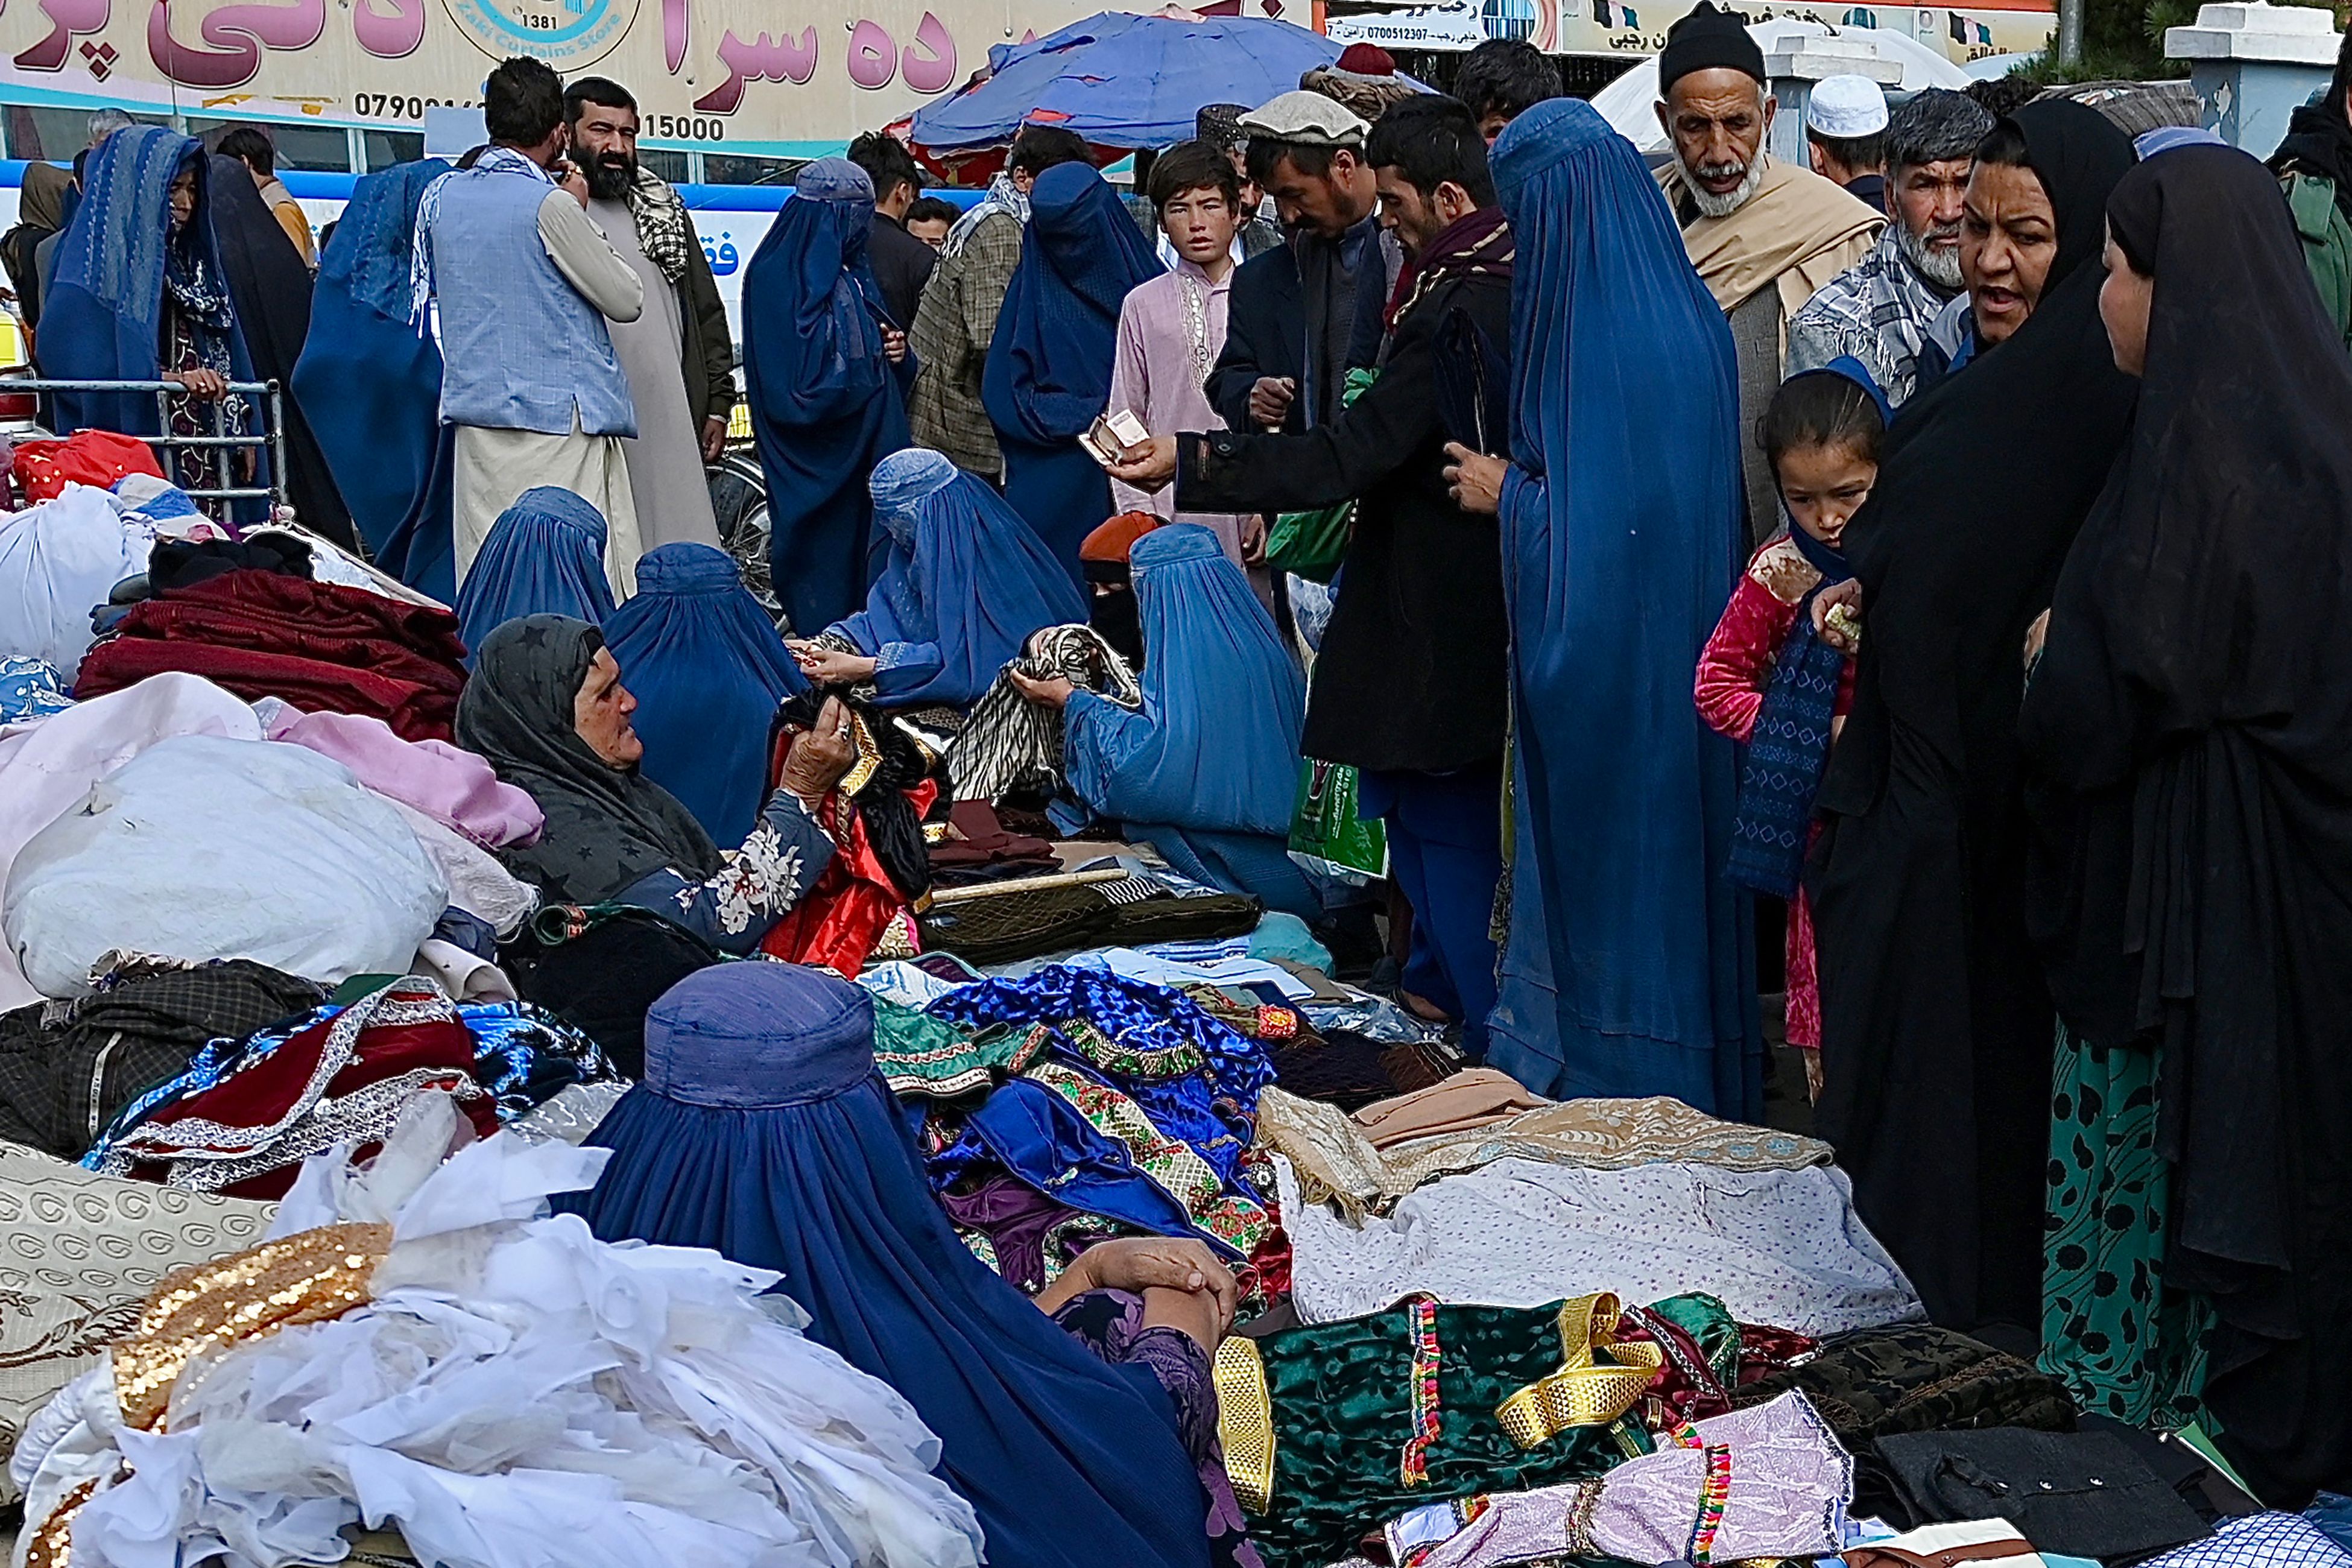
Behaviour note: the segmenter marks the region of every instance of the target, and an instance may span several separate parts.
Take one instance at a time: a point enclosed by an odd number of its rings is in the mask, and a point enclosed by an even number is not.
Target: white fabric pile
[[[544,1195],[592,1185],[607,1152],[523,1143],[505,1133],[438,1163],[459,1121],[444,1096],[421,1097],[365,1173],[337,1154],[312,1158],[279,1210],[273,1237],[340,1221],[392,1222],[394,1242],[373,1275],[373,1300],[348,1314],[242,1343],[181,1379],[157,1432],[124,1427],[109,1366],[78,1378],[29,1426],[11,1467],[26,1494],[26,1543],[65,1495],[90,1476],[110,1478],[71,1521],[74,1568],[132,1568],[203,1559],[238,1568],[341,1561],[346,1524],[398,1529],[419,1561],[461,1568],[967,1568],[979,1561],[981,1532],[971,1508],[930,1472],[940,1447],[902,1397],[782,1322],[791,1303],[760,1294],[780,1278],[701,1250],[600,1243],[576,1216],[545,1217]]]
[[[90,611],[107,601],[117,583],[145,572],[156,530],[142,518],[125,517],[107,491],[73,483],[58,498],[0,520],[0,652],[41,658],[58,668],[68,689],[94,637]]]

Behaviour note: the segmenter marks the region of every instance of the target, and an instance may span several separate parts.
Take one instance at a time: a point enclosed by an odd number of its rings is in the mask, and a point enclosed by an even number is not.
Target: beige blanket
[[[1767,157],[1762,183],[1753,197],[1736,212],[1723,218],[1698,217],[1682,229],[1688,256],[1720,308],[1728,312],[1768,284],[1779,283],[1785,320],[1793,316],[1820,287],[1865,257],[1887,221],[1885,216],[1811,171]],[[1669,202],[1679,216],[1686,188],[1678,165],[1670,161],[1656,174]]]

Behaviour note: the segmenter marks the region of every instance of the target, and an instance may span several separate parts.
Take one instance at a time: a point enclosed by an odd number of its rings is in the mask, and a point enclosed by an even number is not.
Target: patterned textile
[[[688,247],[697,244],[683,200],[671,186],[640,164],[624,195],[644,251],[670,282],[676,285],[684,276],[688,262]]]
[[[1179,1436],[1195,1462],[1209,1501],[1207,1526],[1213,1568],[1262,1568],[1263,1560],[1248,1536],[1248,1526],[1225,1472],[1218,1427],[1218,1409],[1209,1359],[1197,1342],[1175,1329],[1143,1325],[1141,1298],[1119,1291],[1092,1291],[1076,1298],[1054,1313],[1054,1321],[1111,1365],[1138,1365],[1149,1370],[1176,1406]]]
[[[1064,774],[1063,717],[1059,710],[1029,701],[1003,672],[976,705],[947,759],[954,798],[999,802],[1017,790],[1059,788]],[[1122,658],[1089,626],[1070,625],[1047,628],[1033,640],[1034,651],[1013,660],[1004,669],[1034,679],[1059,677],[1130,710],[1141,707],[1140,686]]]
[[[2146,1568],[2346,1568],[2352,1563],[2352,1555],[2305,1517],[2282,1512],[2262,1512],[2217,1521],[2212,1535],[2150,1560]]]
[[[2060,1431],[2074,1430],[2076,1412],[2063,1384],[2029,1363],[1949,1330],[1921,1324],[1855,1333],[1824,1343],[1811,1360],[1743,1384],[1733,1396],[1740,1406],[1764,1402],[1793,1387],[1804,1391],[1848,1447],[1858,1450],[1883,1435],[1955,1428],[2006,1426]]]
[[[950,1024],[877,995],[874,1059],[888,1088],[898,1096],[952,1100],[1018,1073],[1045,1050],[1051,1035],[1047,1029],[990,1028],[976,1031]]]
[[[461,1003],[456,1012],[473,1039],[473,1077],[490,1095],[501,1122],[524,1116],[574,1086],[618,1083],[619,1078],[595,1042],[584,1032],[526,1001]]]
[[[1833,1152],[1827,1143],[1793,1134],[1717,1121],[1670,1098],[1573,1100],[1526,1111],[1500,1122],[1381,1149],[1340,1110],[1273,1089],[1262,1096],[1257,1110],[1258,1142],[1289,1159],[1306,1201],[1336,1203],[1350,1218],[1385,1211],[1398,1199],[1438,1177],[1514,1157],[1601,1169],[1624,1169],[1663,1162],[1708,1165],[1734,1171],[1792,1170],[1832,1162]]]
[[[1737,885],[1785,899],[1796,894],[1812,817],[1812,805],[1828,752],[1845,655],[1816,634],[1809,615],[1801,610],[1781,650],[1742,761],[1738,804],[1726,875]]]
[[[984,219],[994,213],[1006,213],[1024,226],[1029,217],[1029,198],[1013,182],[1009,173],[1001,173],[992,178],[982,199],[958,217],[943,241],[942,255],[960,258]]]
[[[1851,355],[1867,365],[1892,405],[1901,405],[1917,387],[1917,357],[1929,324],[1955,295],[1926,279],[1903,254],[1899,224],[1888,224],[1872,250],[1860,261],[1818,289],[1790,322],[1787,337],[1786,374],[1822,368],[1838,357]]]
[[[2079,1407],[2134,1426],[2178,1427],[2199,1418],[2206,1372],[2206,1333],[2214,1317],[2209,1300],[2166,1289],[2162,1275],[2168,1238],[2169,1166],[2156,1148],[2159,1063],[2157,1048],[2104,1048],[2075,1037],[2061,1022],[2056,1032],[2041,1367],[2064,1383]]]
[[[44,718],[73,706],[73,700],[65,694],[58,668],[45,660],[31,657],[12,655],[0,658],[0,724],[20,723]]]
[[[276,1205],[169,1189],[92,1173],[33,1151],[0,1142],[0,1459],[11,1452],[25,1424],[66,1383],[95,1363],[105,1346],[131,1328],[147,1297],[167,1273],[243,1249],[259,1241]],[[16,1489],[0,1467],[0,1507],[16,1501]]]

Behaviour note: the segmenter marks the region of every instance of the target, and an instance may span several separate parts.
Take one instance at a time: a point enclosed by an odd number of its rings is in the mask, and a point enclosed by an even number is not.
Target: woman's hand
[[[1862,586],[1857,579],[1850,579],[1819,592],[1812,599],[1811,613],[1814,630],[1827,645],[1849,655],[1858,652],[1861,630]]]
[[[887,360],[894,365],[904,363],[908,349],[908,339],[904,331],[895,329],[885,328],[882,334],[884,353]]]
[[[1152,437],[1122,450],[1117,461],[1109,466],[1108,472],[1113,479],[1146,493],[1154,493],[1166,486],[1174,477],[1178,459],[1178,441],[1173,436]]]
[[[1005,673],[1015,688],[1026,700],[1040,706],[1059,710],[1064,709],[1076,690],[1072,682],[1064,677],[1034,678],[1024,675],[1016,669],[1008,668]]]
[[[227,380],[218,373],[208,369],[198,368],[182,372],[164,373],[161,379],[177,384],[189,397],[200,401],[215,401],[226,395]]]
[[[1233,1274],[1203,1242],[1184,1238],[1132,1237],[1099,1243],[1080,1255],[1049,1290],[1061,1294],[1055,1305],[1090,1289],[1114,1289],[1139,1295],[1150,1289],[1171,1289],[1200,1297],[1213,1311],[1216,1333],[1220,1335],[1230,1326],[1239,1300],[1239,1286]],[[1045,1296],[1040,1295],[1039,1305],[1046,1306]]]
[[[1475,452],[1459,443],[1448,442],[1444,450],[1451,462],[1442,470],[1452,498],[1464,511],[1483,516],[1498,514],[1502,485],[1509,465],[1503,459]]]
[[[813,729],[793,742],[777,785],[805,802],[816,802],[834,788],[856,763],[857,755],[848,710],[837,697],[825,700]]]
[[[1243,563],[1245,567],[1255,567],[1265,564],[1269,531],[1267,521],[1262,514],[1253,514],[1244,518],[1240,526],[1238,542]]]
[[[788,648],[803,673],[814,685],[853,685],[871,679],[877,668],[877,662],[874,658],[817,647],[812,643],[787,643]]]

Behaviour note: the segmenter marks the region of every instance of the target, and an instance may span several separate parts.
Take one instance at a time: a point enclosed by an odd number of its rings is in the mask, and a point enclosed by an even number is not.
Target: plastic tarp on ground
[[[1192,138],[1196,111],[1211,103],[1260,104],[1297,87],[1302,73],[1336,63],[1342,46],[1307,28],[1274,19],[1151,16],[1106,11],[1031,42],[990,49],[990,80],[917,110],[911,121],[911,141],[929,153],[950,154],[1005,145],[1025,121],[1061,126],[1099,147],[1160,147]]]
[[[86,798],[34,836],[16,856],[0,901],[0,929],[36,990],[60,999],[87,993],[93,964],[116,951],[194,960],[242,957],[330,984],[361,973],[404,973],[448,901],[448,887],[394,805],[363,788],[343,765],[299,746],[198,734],[161,741],[91,787]]]

